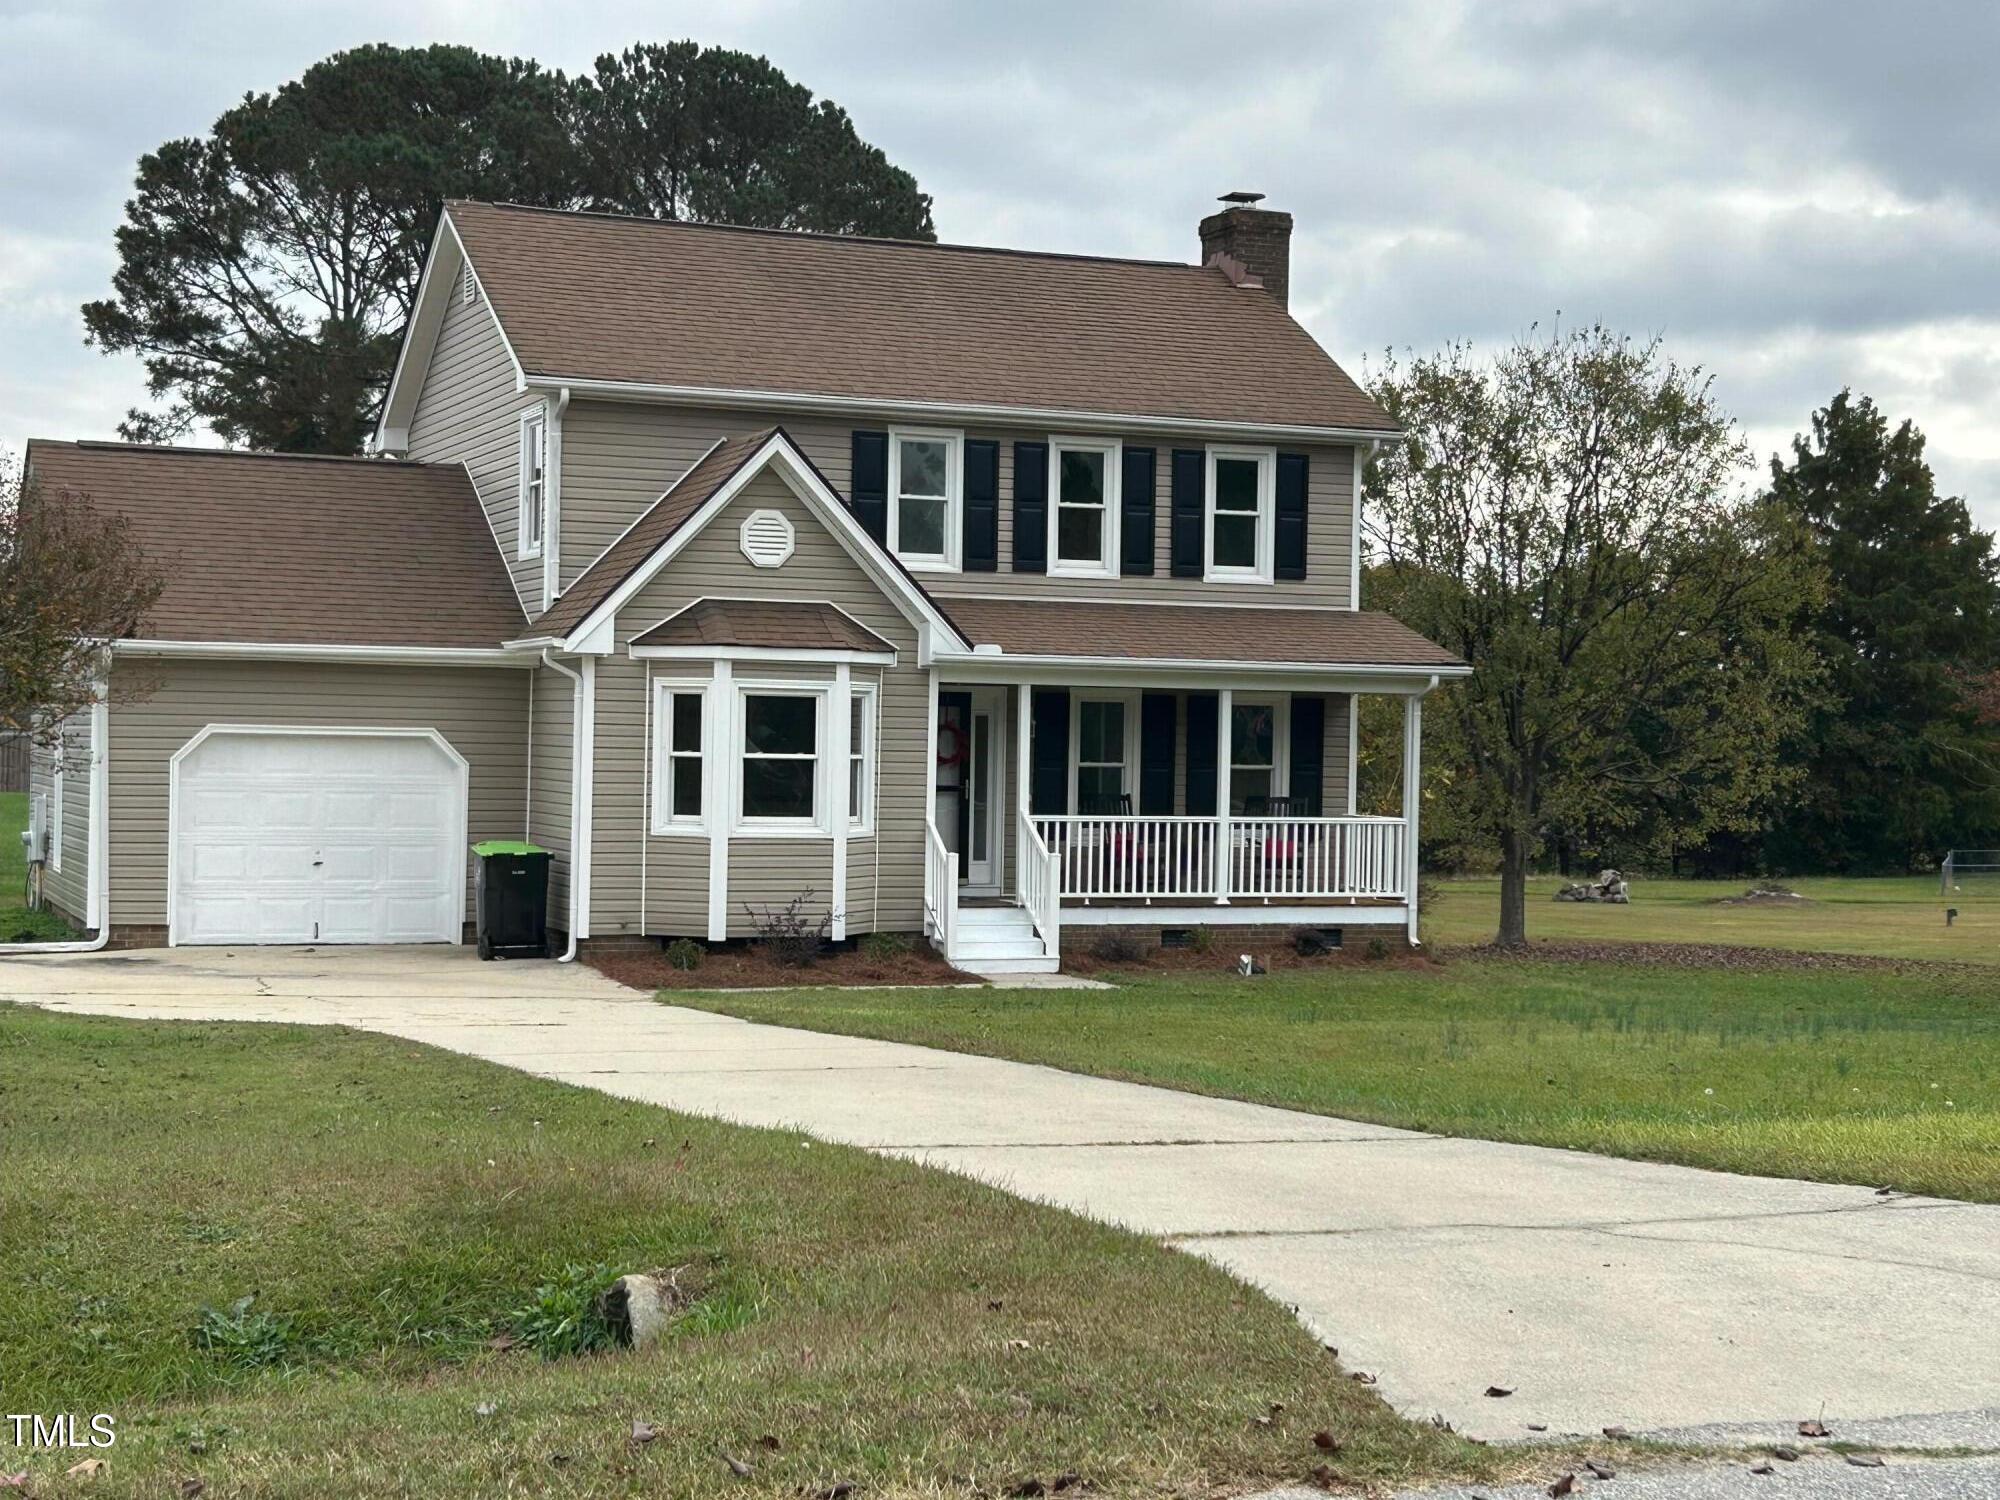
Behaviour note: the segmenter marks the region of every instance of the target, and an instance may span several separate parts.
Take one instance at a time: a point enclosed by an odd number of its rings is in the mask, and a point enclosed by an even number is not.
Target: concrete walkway
[[[464,949],[175,951],[0,960],[0,997],[81,1012],[144,1017],[341,1023],[425,1042],[613,1095],[905,1155],[1149,1234],[1228,1267],[1289,1305],[1405,1413],[1443,1416],[1473,1436],[1519,1439],[1621,1425],[1638,1432],[1720,1423],[1786,1424],[1823,1413],[1828,1425],[1941,1412],[1970,1445],[2000,1447],[2000,1207],[1878,1196],[1867,1189],[1725,1175],[1551,1150],[1442,1138],[914,1047],[753,1024],[653,1002],[588,970],[542,963],[480,963]]]

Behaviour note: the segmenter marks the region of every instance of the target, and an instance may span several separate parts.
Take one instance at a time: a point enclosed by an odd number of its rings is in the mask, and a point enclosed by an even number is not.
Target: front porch
[[[1422,699],[1435,681],[1323,676],[1271,686],[1248,673],[1247,682],[1161,681],[1157,676],[1064,683],[941,681],[934,685],[931,724],[935,784],[931,790],[925,891],[927,932],[947,958],[977,970],[985,958],[1002,961],[993,972],[1056,967],[1064,926],[1230,927],[1235,926],[1390,927],[1416,940],[1415,880]],[[1358,811],[1356,696],[1392,692],[1402,705],[1401,806],[1394,814]]]

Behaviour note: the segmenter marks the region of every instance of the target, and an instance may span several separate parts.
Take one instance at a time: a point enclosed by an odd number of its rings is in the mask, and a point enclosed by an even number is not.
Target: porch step
[[[1053,974],[1059,971],[1059,962],[1052,957],[1014,959],[984,959],[973,961],[958,961],[953,966],[965,972],[984,979],[1017,974]]]
[[[962,906],[957,913],[957,930],[953,965],[981,977],[1029,973],[1055,973],[1060,961],[1048,953],[1029,913],[1022,906]]]

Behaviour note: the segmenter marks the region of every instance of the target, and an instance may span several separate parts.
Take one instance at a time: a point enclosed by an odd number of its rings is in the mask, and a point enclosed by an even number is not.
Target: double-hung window
[[[1117,571],[1120,446],[1117,442],[1055,438],[1050,444],[1049,511],[1050,523],[1049,572],[1089,576],[1115,576]]]
[[[704,686],[665,680],[656,682],[656,710],[653,829],[656,833],[699,832],[706,828],[705,801],[704,745],[707,693]]]
[[[1268,812],[1269,798],[1281,794],[1279,753],[1282,741],[1281,702],[1247,702],[1238,700],[1232,703],[1230,737],[1230,806],[1231,813],[1257,815]]]
[[[1212,447],[1207,450],[1207,574],[1208,579],[1257,582],[1273,578],[1275,497],[1275,451],[1256,448]]]
[[[523,559],[539,557],[542,552],[546,516],[547,468],[547,419],[544,411],[537,409],[524,414],[520,423],[519,444],[518,524],[519,536],[518,555]]]
[[[848,774],[848,823],[851,834],[872,832],[874,824],[874,746],[876,715],[876,693],[873,685],[856,683],[852,688],[849,709]]]
[[[821,723],[822,692],[745,689],[741,699],[742,736],[739,813],[742,827],[803,830],[819,826]]]
[[[1117,815],[1126,810],[1123,800],[1132,785],[1130,773],[1134,747],[1131,730],[1137,727],[1132,702],[1123,698],[1080,698],[1077,704],[1075,754],[1076,776],[1076,812],[1087,815]]]
[[[962,436],[955,432],[906,429],[890,433],[889,487],[890,495],[888,524],[890,548],[907,566],[954,571],[960,566],[962,455]]]

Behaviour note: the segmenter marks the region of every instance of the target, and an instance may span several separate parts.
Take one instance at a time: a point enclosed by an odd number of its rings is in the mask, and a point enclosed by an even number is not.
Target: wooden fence
[[[0,793],[28,791],[29,775],[29,740],[27,735],[20,733],[0,734]]]

